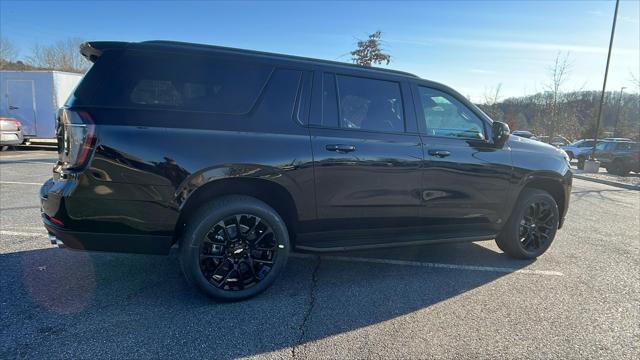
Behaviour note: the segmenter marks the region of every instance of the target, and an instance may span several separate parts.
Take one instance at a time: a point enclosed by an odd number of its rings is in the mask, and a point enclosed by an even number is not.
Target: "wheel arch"
[[[268,179],[252,177],[228,177],[212,180],[201,185],[189,192],[185,199],[180,205],[180,211],[174,233],[174,243],[178,241],[181,237],[188,219],[196,210],[209,201],[215,198],[226,195],[244,195],[253,197],[264,202],[273,208],[283,219],[287,227],[292,242],[294,241],[298,220],[298,214],[296,205],[292,195],[283,185]]]
[[[561,227],[568,208],[568,191],[566,188],[571,185],[571,174],[570,172],[564,177],[557,176],[537,175],[529,176],[527,180],[522,187],[518,195],[518,200],[525,189],[537,189],[542,190],[550,194],[557,204],[560,214],[560,225]]]

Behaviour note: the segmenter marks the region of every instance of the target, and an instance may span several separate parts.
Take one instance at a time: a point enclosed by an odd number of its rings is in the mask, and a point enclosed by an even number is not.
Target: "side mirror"
[[[506,123],[494,121],[492,127],[492,140],[496,147],[503,147],[509,137],[510,131],[509,127]]]

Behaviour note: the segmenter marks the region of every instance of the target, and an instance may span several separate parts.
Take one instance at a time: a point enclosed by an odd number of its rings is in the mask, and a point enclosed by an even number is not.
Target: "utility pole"
[[[596,146],[598,139],[598,134],[599,132],[602,113],[602,109],[603,105],[608,73],[613,43],[615,31],[617,16],[619,5],[619,0],[616,0],[612,27],[606,65],[602,90],[596,122],[596,127],[595,132],[594,141],[591,154],[591,160],[594,160],[595,156]]]
[[[619,137],[618,127],[621,110],[623,92],[626,87],[621,87],[620,92],[618,103],[614,128],[614,137]]]

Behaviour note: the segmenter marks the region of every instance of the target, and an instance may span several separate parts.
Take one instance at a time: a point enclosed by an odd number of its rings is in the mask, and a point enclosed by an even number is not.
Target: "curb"
[[[573,176],[575,178],[588,181],[599,183],[625,189],[632,190],[640,191],[640,186],[627,184],[613,181],[594,178],[574,173]]]

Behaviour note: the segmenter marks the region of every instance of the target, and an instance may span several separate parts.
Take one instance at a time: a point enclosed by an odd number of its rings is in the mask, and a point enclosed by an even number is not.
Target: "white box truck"
[[[63,105],[81,79],[83,75],[79,74],[56,71],[15,71],[1,70],[0,75],[0,90],[1,94],[0,105],[0,116],[14,118],[22,123],[23,136],[26,142],[41,140],[55,140],[56,116],[57,109]]]

